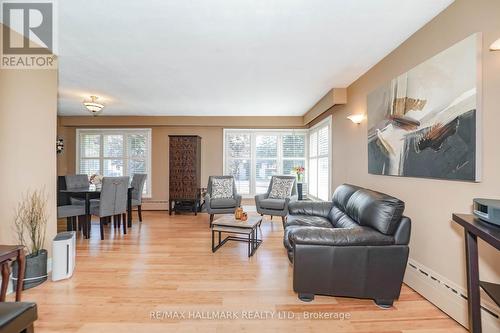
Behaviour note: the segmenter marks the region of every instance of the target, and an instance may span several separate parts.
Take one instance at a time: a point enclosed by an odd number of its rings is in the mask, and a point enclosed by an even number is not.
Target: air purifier
[[[57,234],[54,239],[52,245],[53,245],[52,258],[52,281],[56,281],[66,279],[71,277],[73,273],[75,267],[76,253],[76,232],[71,231],[69,232],[62,232]]]

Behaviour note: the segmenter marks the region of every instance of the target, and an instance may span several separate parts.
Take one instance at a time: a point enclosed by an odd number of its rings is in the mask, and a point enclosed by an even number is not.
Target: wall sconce
[[[500,51],[500,38],[498,39],[490,45],[490,51]]]
[[[365,118],[365,115],[363,114],[354,114],[347,117],[351,121],[356,124],[360,124]]]

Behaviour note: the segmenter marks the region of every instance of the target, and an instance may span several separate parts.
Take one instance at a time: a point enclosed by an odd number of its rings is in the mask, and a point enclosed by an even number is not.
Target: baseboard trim
[[[467,293],[465,289],[457,285],[418,262],[410,258],[407,267],[404,282],[410,287],[466,328],[468,327]],[[482,312],[481,310],[483,332],[487,333],[500,332],[500,313],[497,307],[482,293]]]
[[[168,210],[168,201],[164,200],[146,200],[142,202],[142,210],[155,211],[155,210],[164,211]]]

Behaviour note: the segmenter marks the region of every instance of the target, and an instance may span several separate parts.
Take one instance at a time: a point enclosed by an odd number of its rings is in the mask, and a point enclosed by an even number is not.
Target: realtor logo
[[[1,1],[1,21],[3,25],[2,38],[2,56],[0,64],[0,68],[31,69],[40,69],[55,68],[56,57],[55,56],[55,17],[54,2],[49,0],[32,2],[8,0]]]

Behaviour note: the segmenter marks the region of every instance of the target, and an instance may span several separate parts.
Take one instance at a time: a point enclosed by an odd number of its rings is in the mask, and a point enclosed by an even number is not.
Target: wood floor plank
[[[119,333],[130,332],[229,332],[242,331],[263,333],[280,331],[295,332],[409,332],[413,333],[430,332],[467,332],[461,326],[404,284],[400,298],[390,310],[379,309],[371,300],[320,296],[310,303],[300,302],[292,288],[292,270],[283,247],[281,221],[265,221],[262,225],[264,241],[252,258],[247,258],[246,243],[227,243],[215,253],[211,253],[211,239],[206,214],[169,216],[167,212],[144,212],[142,225],[135,221],[127,236],[106,227],[104,241],[99,240],[99,227],[94,223],[90,241],[79,237],[77,241],[77,264],[74,276],[68,280],[56,282],[49,281],[38,287],[24,292],[23,300],[37,302],[39,313],[35,332]],[[234,312],[239,318],[196,318],[195,313],[219,313],[223,311]],[[192,313],[190,318],[152,318],[152,313]],[[333,313],[345,319],[310,319],[311,314]],[[248,317],[253,313],[274,313],[273,317]],[[61,227],[65,227],[65,221],[61,221]]]

